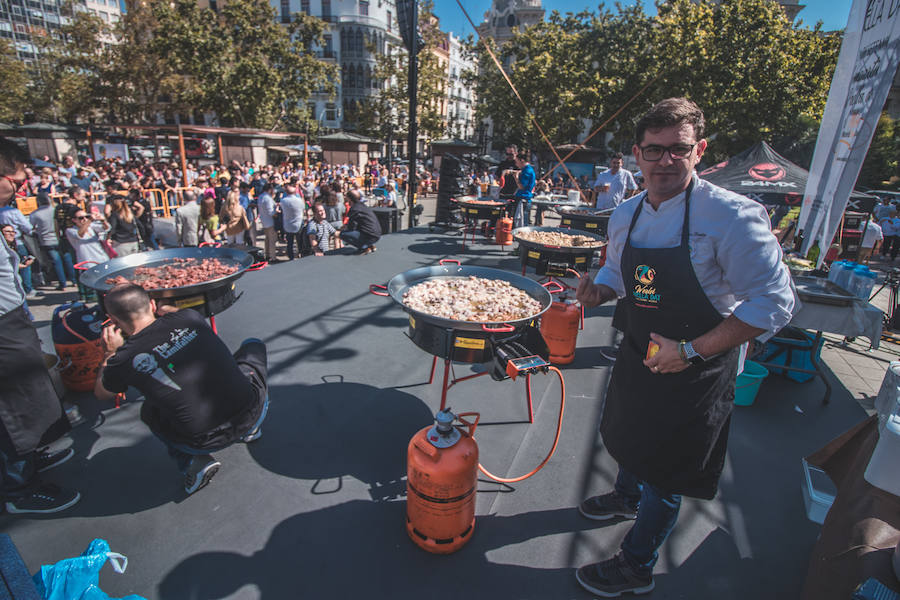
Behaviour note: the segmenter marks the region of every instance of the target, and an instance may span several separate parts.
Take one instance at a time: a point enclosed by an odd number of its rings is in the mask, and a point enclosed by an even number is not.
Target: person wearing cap
[[[18,277],[19,255],[4,243],[0,243],[0,493],[6,512],[10,514],[46,514],[65,510],[79,501],[80,494],[43,481],[41,474],[61,465],[74,455],[72,448],[49,452],[45,447],[67,432],[70,426],[50,379],[36,332],[25,311],[25,291]],[[7,207],[15,196],[16,190],[26,181],[25,164],[30,160],[26,151],[6,138],[0,138],[0,207]]]
[[[725,461],[741,345],[753,339],[769,337],[789,323],[794,305],[790,276],[763,205],[698,178],[694,171],[706,148],[703,112],[687,98],[670,98],[655,105],[638,121],[632,151],[644,175],[648,191],[623,202],[610,216],[606,262],[594,279],[582,277],[575,297],[589,308],[619,298],[612,325],[624,335],[606,390],[600,429],[604,448],[619,465],[613,491],[584,499],[578,510],[591,520],[631,519],[635,520],[615,556],[576,570],[576,579],[587,591],[606,597],[650,592],[654,587],[653,569],[659,557],[658,551],[675,526],[683,496],[709,500],[715,496]]]

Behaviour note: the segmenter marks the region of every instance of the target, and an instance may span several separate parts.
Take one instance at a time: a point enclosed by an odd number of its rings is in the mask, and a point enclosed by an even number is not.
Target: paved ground
[[[375,255],[305,258],[245,275],[238,283],[245,296],[218,318],[220,333],[231,348],[248,336],[262,337],[269,347],[271,409],[261,441],[220,452],[223,468],[206,490],[186,498],[170,459],[137,418],[140,405],[133,396],[118,410],[100,406],[90,396],[75,397],[89,421],[72,432],[77,458],[53,473],[53,480],[82,490],[83,501],[71,511],[49,518],[0,518],[0,527],[14,538],[30,570],[82,551],[93,537],[102,537],[131,560],[124,576],[104,569],[101,586],[112,595],[141,594],[149,599],[264,598],[401,598],[424,594],[436,598],[589,598],[573,581],[573,568],[614,553],[630,524],[586,522],[574,508],[583,497],[609,488],[616,470],[595,432],[610,366],[598,352],[612,343],[611,306],[590,311],[574,363],[565,368],[567,401],[562,440],[554,458],[539,475],[512,487],[480,481],[476,530],[470,545],[450,557],[427,556],[410,543],[404,530],[405,452],[410,435],[428,423],[440,400],[438,385],[425,385],[431,360],[405,337],[406,316],[389,300],[367,294],[368,283],[384,283],[395,273],[453,256],[466,263],[518,270],[518,259],[493,245],[477,245],[461,253],[459,238],[421,228],[384,237]],[[720,599],[798,598],[818,526],[806,520],[800,492],[800,459],[864,418],[894,346],[868,354],[860,343],[843,350],[830,342],[822,352],[835,388],[831,405],[821,405],[822,383],[797,384],[776,376],[765,380],[755,406],[736,409],[720,493],[713,502],[686,500],[676,531],[662,551],[653,598]],[[478,433],[482,462],[497,474],[517,475],[538,462],[550,445],[558,411],[558,387],[549,377],[535,378],[535,424],[527,425],[522,383],[476,379],[451,389],[449,404],[456,410],[481,410],[484,422]],[[33,304],[45,337],[50,306],[64,295],[51,294]],[[473,366],[458,365],[457,375],[472,372]]]

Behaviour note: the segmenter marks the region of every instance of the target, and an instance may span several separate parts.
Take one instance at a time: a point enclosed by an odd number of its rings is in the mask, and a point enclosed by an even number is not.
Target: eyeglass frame
[[[645,146],[638,146],[641,152],[642,159],[649,162],[659,162],[668,151],[671,160],[683,160],[689,157],[700,142],[699,141],[692,144],[685,144],[681,143],[668,146],[663,146],[656,144],[652,144]],[[648,148],[661,148],[662,151],[658,159],[654,159],[646,158],[645,153]],[[681,156],[677,156],[673,154],[672,149],[678,146],[689,146],[689,149]]]

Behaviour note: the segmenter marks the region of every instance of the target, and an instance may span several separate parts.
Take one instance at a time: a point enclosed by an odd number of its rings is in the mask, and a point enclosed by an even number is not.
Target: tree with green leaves
[[[590,119],[589,130],[613,115],[633,97],[637,96],[592,143],[611,151],[631,149],[634,123],[653,103],[670,96],[689,96],[705,111],[710,137],[709,160],[719,160],[740,151],[758,141],[805,133],[807,122],[821,119],[840,44],[840,35],[824,33],[819,25],[810,30],[788,22],[780,6],[771,0],[733,0],[716,5],[709,1],[673,0],[657,4],[658,16],[647,15],[641,5],[630,6],[562,16],[554,12],[547,21],[520,32],[501,48],[499,55],[522,97],[554,144],[576,141],[580,118]],[[478,118],[490,117],[494,121],[495,141],[538,147],[539,139],[524,110],[487,56],[483,39],[477,46],[481,67],[475,83],[479,99]]]
[[[890,186],[892,177],[900,176],[900,170],[898,170],[898,155],[900,155],[900,130],[897,126],[897,122],[884,112],[879,120],[871,143],[857,180],[857,186],[879,189]]]
[[[433,12],[433,1],[427,0],[419,6],[419,32],[426,45],[418,52],[417,119],[419,135],[428,138],[440,138],[448,132],[445,116],[446,102],[447,68],[441,54],[446,52],[446,34],[440,31],[439,23]],[[402,113],[408,115],[408,69],[409,53],[403,45],[389,45],[388,53],[377,56],[374,75],[382,84],[379,93],[362,101],[355,115],[349,118],[355,122],[359,132],[376,137],[383,137],[385,126]]]
[[[28,80],[24,65],[17,57],[15,50],[7,40],[0,38],[0,72],[4,73],[5,92],[0,100],[0,122],[16,124],[21,123],[24,113]]]
[[[110,30],[106,23],[73,0],[69,0],[60,8],[64,19],[55,36],[47,32],[32,34],[35,45],[41,55],[41,60],[35,62],[30,74],[31,78],[28,91],[28,108],[35,119],[60,122],[76,122],[79,118],[86,119],[97,114],[105,99],[100,85],[110,61],[109,43],[112,39]]]
[[[150,45],[155,54],[170,61],[174,71],[190,83],[180,96],[184,102],[197,108],[215,112],[223,123],[244,127],[277,128],[300,128],[306,110],[305,101],[316,91],[333,91],[336,67],[316,57],[312,46],[322,42],[325,26],[322,20],[300,13],[284,28],[276,22],[274,10],[267,0],[230,0],[220,5],[219,13],[198,6],[195,0],[173,0],[169,2],[154,2],[152,6],[159,28]]]

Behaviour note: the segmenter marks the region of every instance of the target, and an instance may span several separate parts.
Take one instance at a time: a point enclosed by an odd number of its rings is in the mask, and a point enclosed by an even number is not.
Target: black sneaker
[[[63,489],[53,484],[43,484],[20,497],[6,500],[5,505],[6,511],[11,514],[46,514],[59,512],[69,508],[77,503],[81,498],[80,493]]]
[[[618,597],[627,592],[637,595],[647,593],[653,590],[655,586],[651,570],[638,570],[631,567],[625,559],[621,552],[603,562],[589,565],[579,568],[576,572],[576,578],[579,584],[588,591],[601,597],[610,598]]]
[[[67,449],[53,452],[48,451],[45,449],[35,452],[34,456],[34,460],[36,472],[41,473],[49,470],[66,462],[74,456],[74,451],[71,447]]]
[[[582,502],[578,509],[582,515],[589,519],[596,520],[605,520],[617,517],[621,517],[627,519],[636,519],[637,515],[637,505],[631,505],[621,496],[617,492],[613,491],[604,495],[591,497]]]
[[[184,487],[187,494],[192,494],[208,484],[222,464],[209,455],[194,457],[184,477]]]

